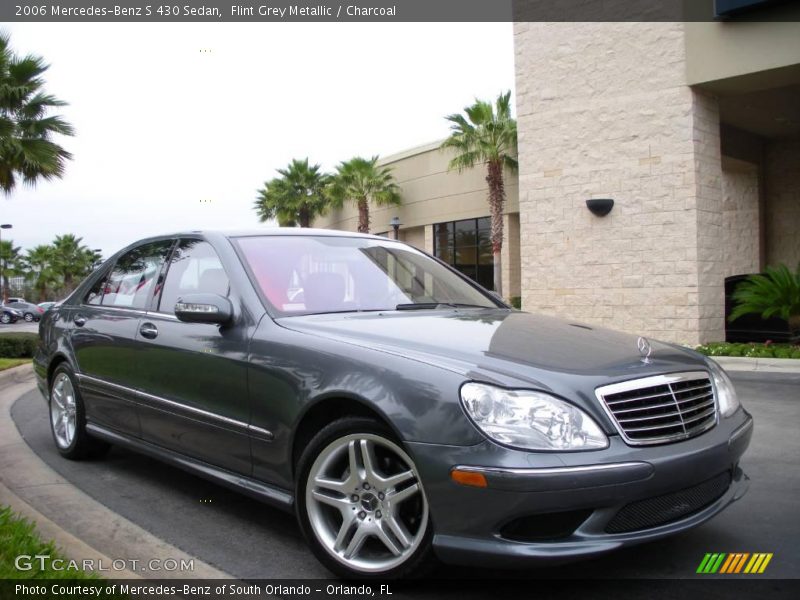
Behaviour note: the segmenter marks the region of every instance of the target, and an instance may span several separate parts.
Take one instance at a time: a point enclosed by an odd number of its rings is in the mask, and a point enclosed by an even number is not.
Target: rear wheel
[[[76,385],[74,376],[70,368],[65,363],[56,368],[51,381],[49,405],[51,430],[57,449],[61,455],[69,459],[79,459],[104,455],[110,447],[107,443],[89,436],[85,430],[85,411],[83,401]]]
[[[376,421],[364,418],[344,418],[333,423],[319,432],[308,445],[298,464],[297,515],[304,534],[316,556],[325,566],[338,575],[359,578],[381,577],[395,578],[419,575],[432,564],[432,527],[429,516],[428,504],[416,466],[387,427]]]
[[[35,319],[34,318],[33,314],[29,313],[25,313],[24,316],[24,320],[27,322],[31,322]]]

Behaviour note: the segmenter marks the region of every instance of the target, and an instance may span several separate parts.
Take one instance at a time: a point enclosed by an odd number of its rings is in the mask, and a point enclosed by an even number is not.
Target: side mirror
[[[233,308],[229,299],[216,294],[188,294],[178,298],[174,310],[176,316],[180,321],[197,323],[226,324],[233,318]]]

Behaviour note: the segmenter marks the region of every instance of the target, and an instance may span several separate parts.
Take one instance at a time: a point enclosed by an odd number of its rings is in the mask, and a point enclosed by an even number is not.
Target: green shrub
[[[748,344],[740,343],[712,342],[695,348],[699,352],[707,356],[749,357],[754,358],[800,358],[800,346],[788,344],[777,344],[773,343],[765,344],[758,344],[752,343]]]
[[[516,309],[521,310],[522,304],[522,300],[521,296],[515,296],[510,298],[510,303],[512,307]]]
[[[13,333],[6,333],[0,334],[0,358],[32,358],[39,343],[38,335],[34,333],[24,332],[15,332]]]

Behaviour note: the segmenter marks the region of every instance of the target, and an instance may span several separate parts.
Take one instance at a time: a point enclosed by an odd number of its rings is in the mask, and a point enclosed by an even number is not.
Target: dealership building
[[[725,339],[725,279],[782,263],[794,268],[800,261],[800,7],[796,1],[782,7],[787,20],[774,22],[618,23],[515,23],[516,102],[519,131],[519,173],[506,173],[505,239],[502,260],[505,297],[522,297],[522,308],[688,344]],[[392,168],[404,199],[401,207],[372,207],[370,231],[393,236],[392,218],[400,220],[398,237],[443,259],[490,288],[493,270],[489,239],[487,189],[484,168],[448,172],[449,153],[435,143],[382,159]],[[317,220],[316,226],[356,230],[356,208],[349,206]],[[591,199],[614,200],[607,215],[594,214],[586,204]]]

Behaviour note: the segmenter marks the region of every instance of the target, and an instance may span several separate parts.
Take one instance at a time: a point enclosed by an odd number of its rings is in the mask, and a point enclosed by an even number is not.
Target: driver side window
[[[227,297],[229,292],[229,281],[218,256],[211,245],[207,241],[186,239],[181,241],[171,256],[169,267],[164,284],[158,310],[163,313],[174,314],[174,307],[179,298],[185,294],[208,293]]]

